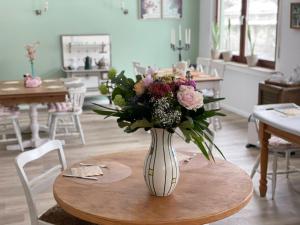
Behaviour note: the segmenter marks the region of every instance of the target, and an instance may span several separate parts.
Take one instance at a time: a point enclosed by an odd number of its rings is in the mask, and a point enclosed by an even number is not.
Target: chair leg
[[[48,119],[47,124],[49,130],[50,128],[52,119],[52,115],[50,112],[48,115]]]
[[[273,161],[273,166],[272,181],[272,200],[274,200],[275,194],[276,185],[277,179],[277,152],[274,152]]]
[[[290,157],[291,153],[288,149],[285,154],[286,160],[286,170],[287,174],[286,172],[286,177],[289,178],[289,174],[290,162]]]
[[[18,143],[22,152],[24,151],[23,143],[22,140],[22,136],[20,126],[17,120],[18,119],[13,119],[12,121],[14,129]]]
[[[84,146],[85,144],[85,140],[83,131],[81,125],[79,115],[76,115],[74,116],[77,130],[80,134],[81,141]]]
[[[260,161],[260,154],[259,154],[252,169],[250,177],[251,177],[251,180],[253,178],[256,172],[258,167],[259,167]]]
[[[56,116],[52,116],[51,122],[49,139],[52,140],[54,140],[56,135],[57,123],[57,118]]]

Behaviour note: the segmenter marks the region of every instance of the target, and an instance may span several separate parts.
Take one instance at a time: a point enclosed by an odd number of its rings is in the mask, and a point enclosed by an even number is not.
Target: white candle
[[[176,45],[176,32],[174,28],[173,31],[173,44]]]
[[[188,44],[191,44],[191,29],[189,29],[188,32]]]
[[[181,25],[179,25],[179,41],[183,40],[182,39],[182,34]]]
[[[171,35],[170,43],[173,44],[173,31],[172,29],[170,33]]]
[[[189,30],[185,29],[185,43],[188,44],[188,31]]]

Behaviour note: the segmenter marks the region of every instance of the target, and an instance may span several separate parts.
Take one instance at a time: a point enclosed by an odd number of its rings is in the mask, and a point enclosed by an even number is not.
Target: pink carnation
[[[195,90],[193,86],[191,86],[181,85],[177,94],[177,98],[180,104],[184,107],[189,110],[196,110],[202,107],[204,103],[203,102],[203,96],[200,92],[196,91]]]

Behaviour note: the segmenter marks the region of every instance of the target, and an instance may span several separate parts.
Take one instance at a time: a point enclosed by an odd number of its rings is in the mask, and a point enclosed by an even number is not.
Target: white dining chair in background
[[[18,107],[11,107],[1,106],[0,104],[0,132],[1,138],[0,143],[15,141],[17,141],[21,151],[24,151],[23,143],[22,138],[21,129],[20,127],[18,118],[20,113]],[[8,137],[15,134],[15,138],[13,137]],[[12,130],[11,128],[12,125]]]
[[[188,62],[186,61],[180,61],[182,62],[178,62],[175,66],[176,66],[176,70],[179,71],[180,71],[180,73],[184,76],[185,76],[188,68]]]
[[[83,131],[80,120],[80,116],[83,110],[82,109],[86,92],[86,86],[82,83],[78,83],[76,84],[68,84],[68,100],[63,104],[67,104],[67,109],[54,111],[49,112],[49,121],[48,123],[50,128],[49,133],[50,139],[53,140],[58,136],[69,136],[80,135],[81,140],[82,144],[85,144],[85,140]],[[59,128],[75,128],[76,132],[65,132],[57,135],[57,129]],[[65,122],[68,117],[70,122]],[[60,104],[59,102],[55,104]],[[63,130],[68,131],[68,129]]]
[[[146,75],[147,73],[147,67],[146,67],[139,65],[135,67],[136,69],[136,75]]]
[[[141,65],[141,63],[136,61],[134,61],[132,62],[134,73],[136,76],[137,74],[137,68],[136,67]]]
[[[55,179],[61,172],[67,168],[65,157],[62,145],[60,141],[56,140],[52,140],[35,149],[22,153],[16,158],[15,163],[18,175],[22,184],[25,194],[26,200],[28,205],[31,222],[31,225],[48,225],[52,224],[57,225],[69,225],[73,224],[80,225],[92,225],[92,224],[74,217],[67,213],[58,206],[54,206],[45,212],[40,215],[37,206],[34,196],[38,194],[43,192],[48,191],[49,187],[52,187]],[[24,168],[27,164],[40,159],[47,156],[46,155],[51,152],[58,152],[58,163],[50,169],[33,178],[30,180]]]
[[[197,60],[197,71],[201,72],[202,73],[210,74],[210,67],[211,59],[209,58],[198,57]]]
[[[272,183],[272,200],[273,198],[274,200],[277,181],[277,175],[280,175],[285,174],[288,179],[289,175],[289,174],[293,173],[300,172],[300,169],[294,168],[296,167],[291,166],[290,161],[291,154],[292,152],[297,153],[295,152],[300,152],[300,146],[294,144],[275,136],[272,136],[269,140],[269,151],[273,153],[272,166],[272,172],[268,172],[267,174],[269,179],[271,179]],[[260,164],[260,154],[259,154],[251,171],[250,176],[252,179],[256,173],[261,171],[258,168]],[[278,171],[278,156],[282,153],[285,157],[285,169],[283,170]],[[259,127],[258,129],[258,122],[259,121],[255,120],[255,124],[257,137],[258,140]]]

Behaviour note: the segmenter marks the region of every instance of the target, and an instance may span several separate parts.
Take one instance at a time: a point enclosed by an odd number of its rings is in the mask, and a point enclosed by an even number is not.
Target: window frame
[[[247,29],[247,25],[246,20],[248,12],[248,0],[242,0],[241,16],[243,16],[243,22],[241,26],[240,33],[240,54],[238,55],[233,55],[232,60],[230,60],[234,62],[246,64],[246,55],[245,57],[246,44],[247,34],[246,36]],[[277,22],[276,26],[276,30],[275,51],[275,57],[274,61],[267,60],[261,59],[258,60],[257,66],[271,69],[275,69],[277,56],[278,46],[278,36],[279,18],[279,14],[280,0],[278,0]],[[219,24],[221,19],[220,16],[220,9],[221,11],[220,4],[220,0],[215,0],[216,9],[215,16],[215,22]]]

